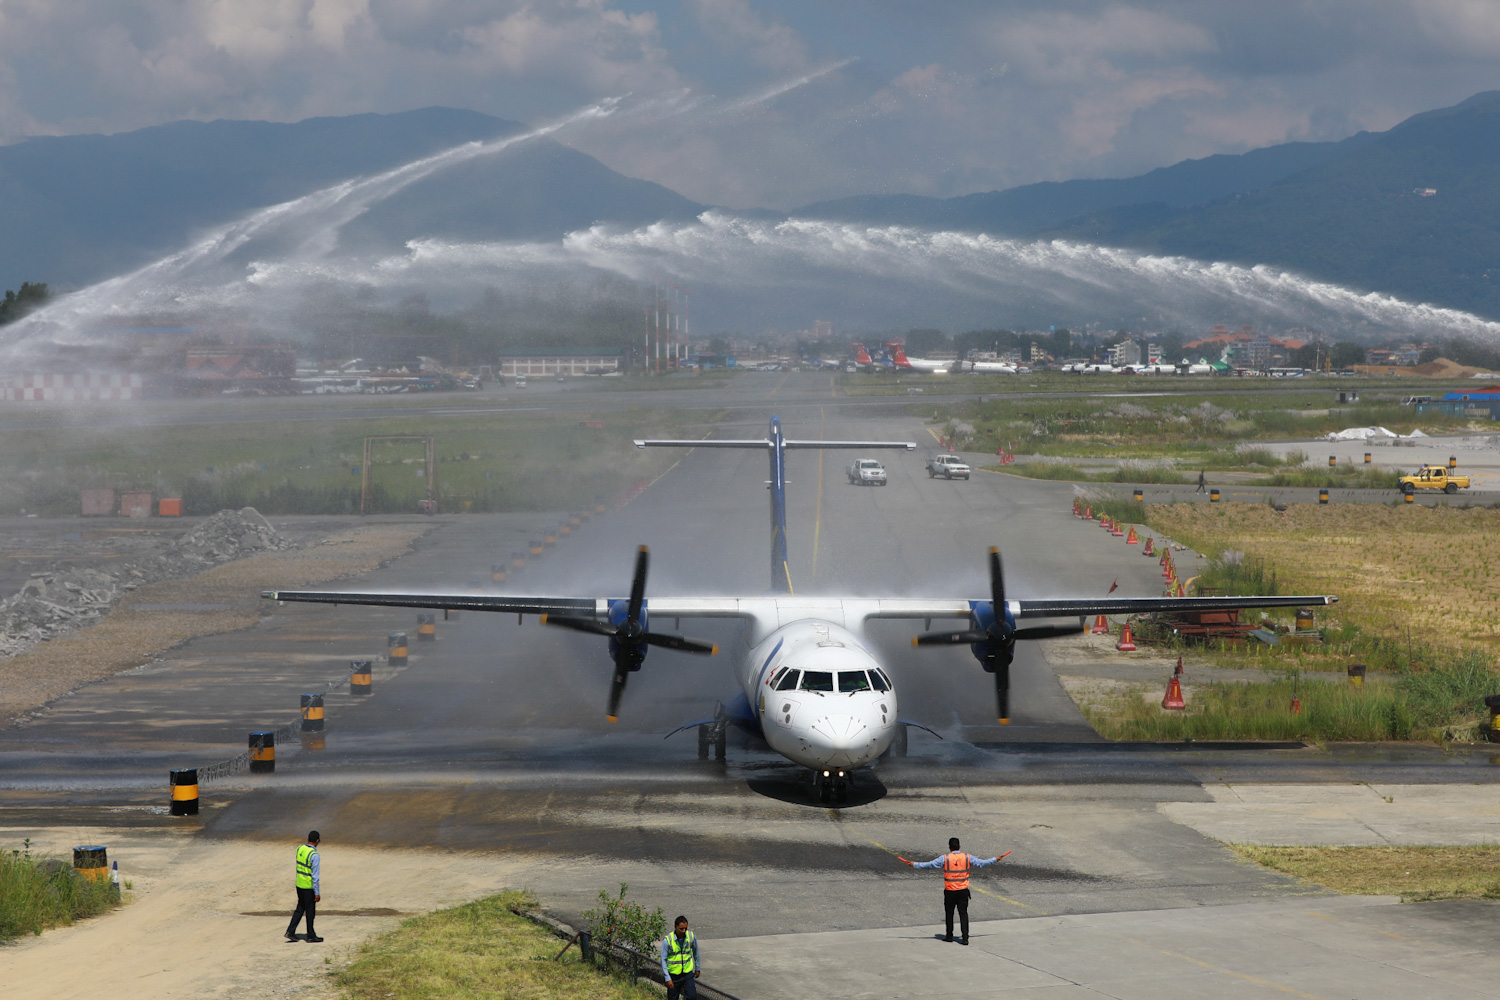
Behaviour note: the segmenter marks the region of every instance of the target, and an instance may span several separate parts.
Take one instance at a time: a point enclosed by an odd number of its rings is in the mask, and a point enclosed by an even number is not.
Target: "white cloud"
[[[691,6],[698,21],[709,35],[730,50],[747,52],[757,65],[776,73],[791,73],[807,68],[809,61],[806,41],[796,31],[755,11],[747,0],[691,0]]]

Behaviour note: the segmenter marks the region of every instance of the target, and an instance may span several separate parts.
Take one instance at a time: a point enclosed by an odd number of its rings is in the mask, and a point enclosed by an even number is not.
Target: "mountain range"
[[[805,205],[791,214],[875,225],[977,231],[1014,238],[1059,238],[1203,259],[1274,266],[1340,284],[1500,317],[1500,90],[1412,117],[1383,133],[1362,132],[1336,142],[1297,142],[1178,163],[1131,178],[1050,182],[944,199],[905,195],[867,195]],[[0,286],[44,280],[56,288],[82,285],[125,271],[180,248],[205,229],[348,178],[375,173],[455,145],[521,134],[525,125],[469,111],[431,108],[397,114],[317,118],[291,124],[241,121],[181,122],[121,134],[33,138],[0,149],[0,225],[10,238],[0,242]],[[557,141],[537,138],[499,156],[477,158],[413,184],[345,226],[341,239],[399,244],[413,238],[549,240],[599,221],[624,226],[693,218],[707,208],[651,182],[626,177]]]

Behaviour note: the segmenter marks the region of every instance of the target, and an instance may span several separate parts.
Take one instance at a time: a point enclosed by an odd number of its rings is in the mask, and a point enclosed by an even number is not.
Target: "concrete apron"
[[[1102,997],[1189,1000],[1224,996],[1411,1000],[1415,997],[1471,998],[1500,996],[1500,958],[1492,951],[1494,905],[1469,901],[1404,906],[1391,897],[1334,897],[1213,907],[1027,918],[973,923],[969,948],[942,942],[940,893],[933,893],[934,924],[915,927],[743,938],[705,942],[705,979],[740,996],[768,1000],[797,997],[910,998],[945,996],[1097,1000]]]

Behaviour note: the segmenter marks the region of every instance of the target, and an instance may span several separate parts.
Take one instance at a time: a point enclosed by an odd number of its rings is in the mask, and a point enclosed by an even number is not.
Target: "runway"
[[[1216,841],[1170,816],[1168,807],[1216,802],[1206,785],[1478,785],[1492,799],[1498,773],[1489,754],[1411,746],[1312,748],[1118,746],[1101,740],[1083,720],[1035,644],[1022,646],[1014,667],[1014,724],[995,726],[991,682],[965,650],[911,650],[911,624],[881,623],[873,632],[900,697],[901,715],[934,728],[943,739],[913,731],[910,753],[860,773],[848,806],[817,806],[798,768],[736,735],[724,763],[697,760],[692,732],[661,738],[738,690],[731,663],[654,649],[629,685],[617,726],[603,719],[610,669],[603,641],[504,616],[469,613],[439,625],[436,643],[417,643],[412,612],[289,604],[245,631],[194,641],[144,668],[76,692],[24,726],[0,732],[0,796],[5,834],[68,824],[136,831],[198,826],[203,843],[292,844],[311,826],[322,830],[328,850],[423,850],[490,856],[564,919],[576,919],[600,891],[628,881],[634,898],[691,915],[703,939],[745,942],[711,980],[746,997],[792,995],[808,983],[750,940],[772,935],[891,930],[932,922],[939,889],[894,858],[932,858],[954,834],[975,854],[1015,853],[976,881],[975,919],[1009,921],[1210,907],[1299,906],[1309,887],[1240,863]],[[724,392],[729,419],[700,431],[720,437],[760,437],[775,412],[791,437],[911,439],[916,453],[884,453],[890,486],[851,487],[842,469],[858,452],[796,452],[789,461],[789,571],[798,593],[985,597],[984,549],[1000,545],[1013,596],[1101,595],[1115,578],[1126,596],[1159,592],[1155,563],[1101,541],[1069,513],[1073,487],[979,474],[967,483],[928,479],[921,465],[935,443],[918,419],[827,394],[825,375],[736,382]],[[627,506],[591,520],[501,588],[520,593],[625,596],[636,545],[651,546],[650,594],[761,594],[769,587],[765,456],[758,452],[695,449]],[[349,659],[381,656],[372,698],[330,691],[325,749],[278,748],[277,773],[205,784],[199,821],[165,818],[166,770],[224,759],[244,749],[247,732],[295,719],[298,696],[346,673]],[[557,514],[449,517],[407,557],[339,588],[466,591]],[[859,979],[874,950],[824,952],[823,990],[840,996],[840,974]],[[385,634],[398,629],[413,634],[409,666],[384,667]],[[684,621],[682,631],[733,647],[733,627]]]

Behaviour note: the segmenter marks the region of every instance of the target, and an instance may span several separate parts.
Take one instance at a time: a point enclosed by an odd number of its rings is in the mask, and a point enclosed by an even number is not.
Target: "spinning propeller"
[[[686,652],[713,655],[719,650],[716,644],[671,634],[651,632],[646,629],[645,589],[649,560],[648,547],[639,547],[629,600],[620,616],[618,600],[610,602],[610,622],[602,622],[594,618],[545,614],[541,616],[542,623],[611,638],[610,653],[615,665],[608,706],[608,720],[615,723],[628,674],[639,669],[645,657],[647,646],[657,646]]]
[[[989,571],[991,590],[990,621],[984,628],[953,632],[923,634],[912,639],[913,646],[928,646],[972,644],[981,663],[995,678],[998,720],[1002,725],[1009,724],[1009,669],[1013,659],[1016,641],[1049,639],[1077,634],[1084,630],[1082,625],[1047,625],[1016,628],[1006,606],[1001,559],[996,547],[989,548]],[[984,615],[982,605],[975,609],[976,624],[980,624]]]

